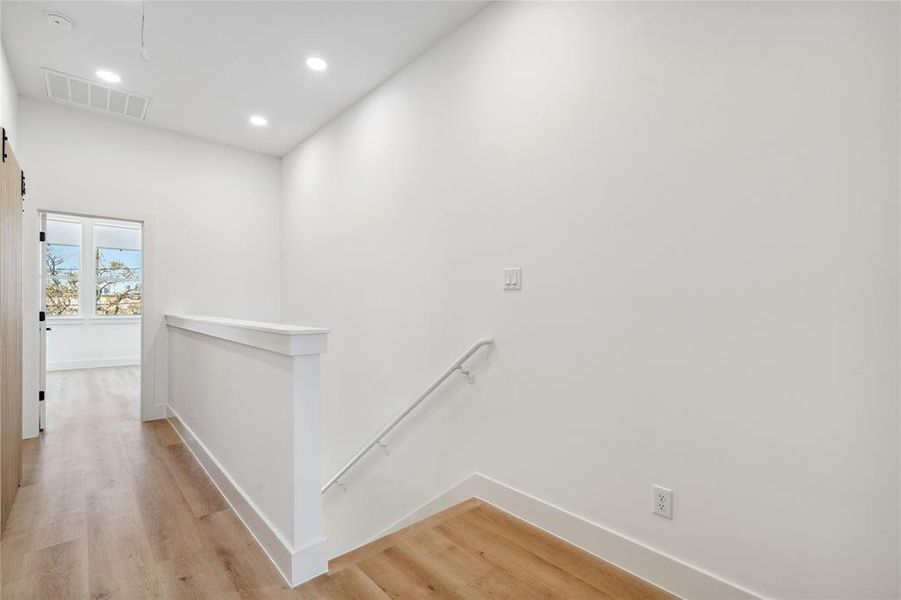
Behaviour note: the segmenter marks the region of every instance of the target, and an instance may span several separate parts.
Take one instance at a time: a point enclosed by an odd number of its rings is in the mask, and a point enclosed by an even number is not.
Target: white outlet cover
[[[673,519],[673,490],[657,485],[652,485],[652,507],[653,513],[668,519]]]

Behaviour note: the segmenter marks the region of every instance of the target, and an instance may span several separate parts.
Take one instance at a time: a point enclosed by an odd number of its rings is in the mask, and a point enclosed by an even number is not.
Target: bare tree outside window
[[[93,220],[55,219],[48,218],[44,254],[46,314],[50,317],[98,317],[139,316],[142,312],[142,253],[140,249],[140,229],[130,226],[98,223]],[[83,255],[83,245],[85,252],[93,251],[93,268],[81,273],[90,255]],[[90,289],[94,287],[94,305],[90,304]],[[81,289],[86,280],[87,289]],[[80,297],[87,290],[87,297]]]
[[[142,306],[141,254],[139,250],[114,249],[97,247],[95,257],[97,286],[96,291],[95,314],[105,316],[130,315],[140,315]]]
[[[78,316],[79,278],[80,248],[73,246],[57,244],[47,244],[45,256],[46,277],[46,313],[50,316]]]

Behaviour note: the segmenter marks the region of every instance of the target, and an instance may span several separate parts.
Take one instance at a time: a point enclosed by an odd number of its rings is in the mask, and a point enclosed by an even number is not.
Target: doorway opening
[[[136,420],[140,413],[142,343],[142,319],[144,311],[144,287],[143,226],[141,222],[42,211],[40,245],[40,355],[39,430],[44,431],[54,420],[69,421],[96,410],[121,415],[124,419]]]

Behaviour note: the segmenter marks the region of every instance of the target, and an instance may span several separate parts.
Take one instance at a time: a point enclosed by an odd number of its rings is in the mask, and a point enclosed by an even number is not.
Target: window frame
[[[81,230],[80,258],[78,272],[78,298],[76,315],[47,315],[47,320],[59,325],[94,323],[117,323],[140,322],[143,316],[145,306],[144,291],[144,269],[143,224],[139,223],[123,222],[53,213],[47,213],[48,220],[78,224]],[[97,270],[97,251],[99,247],[96,242],[95,229],[97,225],[138,231],[142,241],[140,249],[126,249],[140,252],[141,263],[140,270],[141,300],[141,312],[137,314],[105,315],[97,312],[96,301],[97,286],[99,281]],[[71,244],[56,244],[61,245],[75,246]],[[46,296],[42,301],[46,304]],[[134,281],[124,279],[120,281]],[[120,248],[108,248],[116,250]],[[89,252],[84,251],[89,248]]]
[[[90,319],[99,322],[119,322],[138,321],[142,318],[144,310],[144,294],[143,290],[144,278],[144,268],[143,243],[141,249],[114,248],[105,246],[98,246],[96,239],[95,226],[99,225],[103,227],[137,230],[143,242],[143,235],[142,227],[122,222],[112,222],[105,220],[94,219],[90,221],[91,257],[91,278],[92,282]],[[98,265],[98,253],[99,249],[124,250],[139,251],[141,260],[139,283],[141,287],[141,312],[137,314],[128,314],[114,315],[98,314],[97,309],[96,294],[98,285],[100,281],[97,271]],[[134,281],[126,279],[117,279],[116,282],[123,281]]]
[[[48,214],[48,221],[75,224],[79,226],[81,235],[81,240],[79,245],[54,243],[48,241],[45,250],[45,254],[50,245],[60,246],[75,247],[79,248],[78,275],[78,286],[76,308],[76,315],[47,315],[47,318],[57,322],[73,322],[82,321],[87,318],[83,303],[84,290],[85,256],[84,248],[85,236],[85,228],[83,220],[74,217],[68,218],[64,215],[53,215],[51,218]],[[44,265],[41,265],[42,270],[41,274],[45,281],[43,286],[45,297],[41,299],[46,311],[46,285],[49,278],[45,271]]]
[[[94,287],[93,292],[94,297],[92,305],[95,318],[102,318],[139,317],[143,311],[143,268],[138,266],[138,279],[131,279],[123,277],[110,277],[100,278],[98,271],[100,264],[99,255],[102,250],[109,250],[123,252],[137,252],[143,263],[143,257],[139,249],[117,248],[97,245],[96,241],[93,249],[94,259]],[[97,294],[99,286],[104,283],[117,284],[123,283],[127,284],[132,283],[136,283],[140,288],[140,306],[141,312],[134,314],[98,314],[98,301]]]

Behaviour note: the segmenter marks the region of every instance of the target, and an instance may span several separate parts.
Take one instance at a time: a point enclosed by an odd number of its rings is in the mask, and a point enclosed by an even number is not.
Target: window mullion
[[[85,276],[80,279],[84,283],[80,296],[80,300],[84,315],[90,318],[95,316],[95,306],[94,297],[96,293],[96,273],[94,240],[93,221],[87,220],[83,222],[83,255],[82,265]]]

